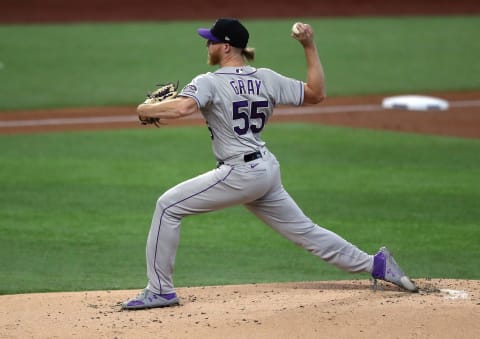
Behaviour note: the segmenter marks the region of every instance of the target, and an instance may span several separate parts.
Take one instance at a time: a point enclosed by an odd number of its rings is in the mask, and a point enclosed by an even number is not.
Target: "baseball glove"
[[[148,93],[144,104],[152,104],[157,103],[163,101],[170,100],[176,97],[178,93],[177,91],[179,83],[177,80],[177,83],[170,82],[166,84],[162,85],[157,85],[158,88],[153,91]],[[139,116],[139,119],[142,125],[148,125],[152,124],[158,127],[163,124],[159,118],[149,117],[145,117]]]

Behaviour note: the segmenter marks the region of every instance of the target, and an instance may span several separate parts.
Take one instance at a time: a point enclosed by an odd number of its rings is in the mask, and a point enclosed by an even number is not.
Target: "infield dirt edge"
[[[193,287],[177,288],[181,302],[181,306],[137,311],[121,311],[120,302],[136,295],[140,290],[66,292],[7,295],[0,296],[0,337],[5,338],[34,337],[39,338],[71,337],[128,338],[132,337],[153,338],[317,338],[325,337],[348,338],[368,338],[374,337],[393,338],[445,338],[449,337],[472,338],[480,332],[480,280],[429,279],[415,279],[421,289],[421,293],[407,293],[387,283],[381,283],[382,289],[372,292],[369,280],[325,281]],[[464,291],[456,296],[444,291]]]

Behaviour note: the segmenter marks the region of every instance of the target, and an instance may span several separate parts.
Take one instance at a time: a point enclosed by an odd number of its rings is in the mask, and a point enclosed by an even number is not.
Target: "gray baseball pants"
[[[279,164],[274,155],[265,148],[261,150],[262,157],[253,161],[245,162],[242,156],[227,161],[217,168],[179,184],[167,191],[158,199],[147,240],[146,253],[147,274],[149,281],[147,288],[155,293],[162,294],[175,292],[172,277],[177,249],[179,242],[181,220],[185,216],[213,211],[236,205],[242,204],[261,220],[286,238],[329,263],[348,272],[372,272],[373,256],[362,251],[338,235],[313,223],[302,211],[282,186]]]

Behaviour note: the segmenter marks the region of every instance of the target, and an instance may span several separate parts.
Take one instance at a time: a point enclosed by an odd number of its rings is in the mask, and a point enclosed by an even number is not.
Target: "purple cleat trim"
[[[142,306],[145,304],[141,301],[137,300],[133,300],[129,302],[128,302],[127,306],[129,307],[138,306]]]
[[[171,300],[175,298],[176,298],[176,293],[170,293],[168,294],[161,294],[160,296],[165,299],[167,300]]]
[[[396,262],[391,254],[386,247],[382,247],[379,251],[374,257],[373,269],[371,274],[374,280],[374,290],[376,287],[376,279],[380,279],[394,284],[402,288],[412,292],[418,292],[418,288],[412,280],[407,276]]]
[[[378,252],[374,257],[374,261],[372,275],[375,279],[376,278],[384,279],[385,277],[386,260],[385,256],[382,252]]]

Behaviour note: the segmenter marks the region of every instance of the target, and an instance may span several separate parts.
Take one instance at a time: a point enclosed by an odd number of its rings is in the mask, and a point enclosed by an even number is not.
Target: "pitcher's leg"
[[[364,252],[338,235],[313,223],[302,211],[286,191],[280,186],[278,191],[270,194],[262,199],[246,205],[247,208],[259,218],[288,239],[329,263],[349,272],[371,272],[373,264],[373,256]]]
[[[166,294],[174,292],[174,287],[172,278],[177,248],[179,243],[180,231],[180,224],[183,216],[207,212],[221,207],[220,202],[216,203],[214,199],[209,199],[208,197],[216,194],[223,182],[231,173],[230,168],[225,168],[214,170],[203,174],[179,184],[165,192],[157,201],[156,206],[147,240],[146,253],[147,274],[149,281],[147,288],[153,292],[159,294]]]
[[[147,241],[146,255],[147,259],[147,273],[149,280],[148,289],[159,294],[168,294],[174,291],[172,277],[177,249],[179,241],[181,219],[185,216],[208,212],[253,200],[263,195],[268,188],[265,184],[264,172],[252,173],[245,173],[225,165],[217,169],[206,173],[184,182],[170,189],[158,199]]]
[[[167,211],[167,207],[161,197],[157,202],[150,229],[147,240],[146,253],[148,283],[147,288],[151,291],[158,294],[165,294],[174,292],[172,277],[174,266],[176,253],[179,241],[181,217],[173,215]]]

